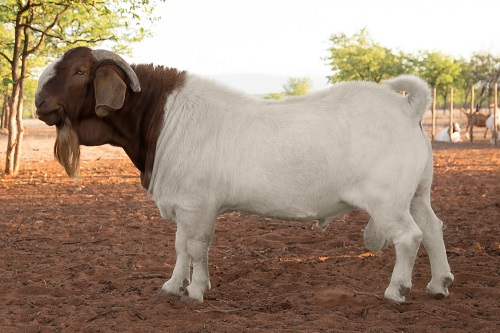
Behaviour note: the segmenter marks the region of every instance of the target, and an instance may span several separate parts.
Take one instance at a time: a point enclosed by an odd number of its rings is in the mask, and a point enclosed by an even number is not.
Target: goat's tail
[[[428,110],[432,101],[431,90],[428,84],[422,79],[413,75],[402,75],[384,82],[384,84],[396,91],[403,91],[407,93],[405,97],[407,105],[411,111],[410,116],[421,119],[426,110]]]

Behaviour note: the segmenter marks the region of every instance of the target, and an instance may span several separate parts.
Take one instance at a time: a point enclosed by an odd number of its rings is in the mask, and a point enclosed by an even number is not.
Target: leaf
[[[3,84],[4,86],[8,86],[9,84],[13,84],[16,83],[12,80],[8,78],[3,78]]]

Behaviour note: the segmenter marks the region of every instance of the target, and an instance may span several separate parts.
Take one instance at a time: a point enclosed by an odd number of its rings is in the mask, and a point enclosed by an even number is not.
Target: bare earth
[[[120,149],[108,146],[82,149],[81,177],[75,180],[67,178],[52,156],[54,130],[35,120],[27,122],[22,169],[18,178],[0,176],[0,332],[305,332],[500,332],[500,150],[481,137],[484,129],[477,129],[477,143],[435,144],[435,180],[433,188],[433,208],[445,224],[445,237],[450,263],[456,279],[449,298],[440,301],[427,298],[424,288],[430,279],[428,257],[422,248],[414,268],[413,289],[407,299],[409,304],[397,305],[380,298],[389,281],[395,257],[393,249],[378,253],[369,253],[363,245],[362,231],[368,220],[367,214],[360,211],[347,214],[322,231],[312,223],[281,221],[250,215],[236,213],[220,216],[210,254],[212,291],[207,292],[204,304],[185,304],[174,298],[156,298],[157,293],[172,271],[175,260],[174,239],[176,225],[160,218],[157,208],[141,187],[138,172]],[[0,164],[5,164],[6,136],[0,133]]]

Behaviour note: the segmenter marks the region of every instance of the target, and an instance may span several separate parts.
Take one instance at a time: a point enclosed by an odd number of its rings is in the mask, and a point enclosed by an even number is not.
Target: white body
[[[207,257],[217,214],[235,210],[282,218],[301,220],[318,219],[320,227],[326,227],[331,219],[357,208],[365,210],[372,216],[365,233],[365,242],[370,249],[377,251],[395,243],[398,258],[390,284],[384,295],[395,301],[403,301],[411,286],[411,273],[421,239],[429,252],[433,275],[427,289],[430,294],[447,296],[453,278],[446,257],[442,235],[442,224],[430,208],[430,188],[432,180],[432,153],[430,143],[420,124],[421,116],[430,102],[427,85],[414,77],[400,77],[385,85],[362,82],[340,84],[321,92],[280,102],[255,99],[232,91],[209,81],[189,75],[183,88],[169,96],[165,108],[165,123],[157,143],[156,156],[149,191],[153,195],[163,217],[174,220],[178,226],[176,240],[177,262],[171,279],[165,283],[160,294],[182,294],[185,286],[189,285],[183,295],[201,302],[205,291],[210,288]],[[405,97],[393,90],[409,90],[411,95]],[[192,282],[189,275],[191,261],[193,265]]]
[[[447,127],[435,135],[435,139],[436,141],[445,142],[450,142],[449,127]],[[451,142],[456,143],[461,141],[460,134],[459,130],[460,130],[459,126],[456,122],[454,126],[454,131],[451,136]]]
[[[485,123],[486,127],[490,132],[492,136],[492,142],[494,139],[494,114],[491,114],[487,119]],[[500,111],[497,110],[497,131],[499,131],[500,129]],[[500,141],[500,135],[497,134],[497,142]]]

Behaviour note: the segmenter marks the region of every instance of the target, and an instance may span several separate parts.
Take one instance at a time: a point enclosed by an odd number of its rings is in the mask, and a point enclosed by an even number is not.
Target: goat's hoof
[[[440,281],[437,284],[432,281],[428,284],[427,289],[427,295],[435,299],[440,300],[448,296],[449,294],[448,288],[452,286],[453,284],[454,278],[453,274],[449,273],[449,275],[445,277]]]
[[[328,227],[332,220],[330,219],[319,219],[316,224],[320,229],[324,230]]]
[[[202,295],[198,297],[192,297],[187,289],[186,289],[180,299],[181,302],[186,303],[202,303],[203,301],[203,295]]]
[[[157,297],[158,298],[173,296],[182,296],[189,282],[188,280],[184,280],[182,283],[178,283],[177,280],[171,279],[164,283],[165,284],[161,287],[163,288],[158,292]]]
[[[398,286],[400,287],[390,286],[385,290],[384,295],[385,298],[399,304],[401,303],[405,303],[406,302],[406,298],[405,298],[409,293],[411,289],[411,283],[407,285],[402,284]]]
[[[157,294],[157,298],[164,298],[173,296],[177,296],[169,292],[164,290],[165,289],[161,289]]]

